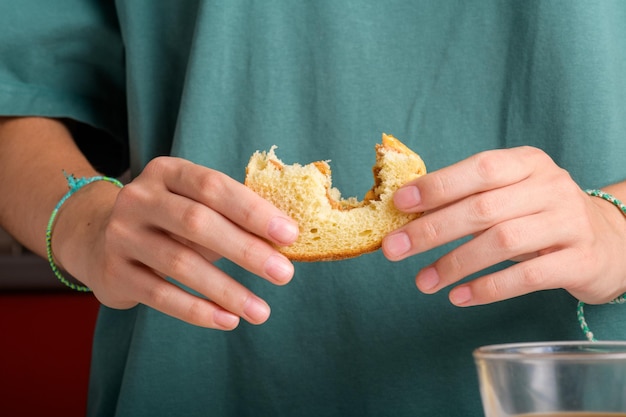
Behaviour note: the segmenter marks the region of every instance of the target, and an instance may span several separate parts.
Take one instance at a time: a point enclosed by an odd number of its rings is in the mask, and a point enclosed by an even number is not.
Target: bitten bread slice
[[[383,236],[421,215],[402,213],[395,208],[392,198],[394,192],[405,183],[426,173],[425,165],[420,157],[397,139],[390,135],[383,134],[382,143],[375,146],[376,162],[372,169],[375,183],[361,202],[354,198],[343,199],[339,190],[332,187],[331,170],[326,161],[314,162],[304,166],[296,163],[292,165],[285,164],[275,155],[276,145],[267,152],[254,152],[246,169],[246,185],[289,215],[299,224],[300,234],[295,244],[277,248],[287,257],[296,261],[328,261],[353,257],[380,249]]]

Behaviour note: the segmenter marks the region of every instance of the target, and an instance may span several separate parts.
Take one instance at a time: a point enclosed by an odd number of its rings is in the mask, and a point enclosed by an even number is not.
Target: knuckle
[[[505,290],[501,281],[494,276],[490,276],[485,278],[482,287],[483,287],[481,292],[484,298],[491,300],[498,300],[506,298],[504,294],[505,294]]]
[[[235,298],[234,292],[230,285],[225,283],[216,290],[217,298],[213,300],[221,306],[232,305],[233,301],[236,297]]]
[[[578,194],[580,190],[579,186],[574,182],[569,172],[561,167],[557,167],[552,173],[552,175],[549,181],[551,186],[555,193],[560,196],[565,195]]]
[[[524,145],[519,147],[519,148],[522,152],[527,153],[529,157],[541,159],[540,160],[552,159],[542,150],[534,146],[526,145]]]
[[[420,186],[421,191],[431,192],[429,193],[436,196],[443,196],[450,195],[457,187],[451,177],[447,175],[441,173],[437,173],[430,176],[424,177],[423,181]]]
[[[163,156],[158,156],[149,161],[144,168],[142,173],[158,176],[162,176],[166,170],[170,169],[171,163],[171,158]]]
[[[148,305],[159,306],[164,306],[169,305],[171,300],[173,297],[173,293],[174,291],[172,286],[163,283],[160,285],[155,285],[149,286],[146,290],[147,294],[146,295],[148,301],[144,303]]]
[[[243,220],[244,224],[253,224],[255,220],[259,215],[260,213],[264,213],[267,209],[268,205],[268,201],[262,198],[253,199],[242,207],[241,213]]]
[[[266,248],[266,244],[263,242],[253,238],[251,238],[244,241],[240,249],[240,255],[243,262],[248,265],[254,263],[255,260],[258,259],[259,255],[265,252]]]
[[[488,151],[480,153],[475,156],[475,168],[478,175],[486,182],[492,182],[496,177],[497,179],[502,171],[502,158],[500,157],[498,152],[490,152]]]
[[[517,154],[520,160],[526,161],[530,164],[535,166],[554,165],[554,162],[550,156],[546,152],[539,148],[534,146],[527,145],[523,145],[513,149]]]
[[[144,191],[142,187],[135,183],[131,182],[122,188],[119,192],[116,201],[116,205],[125,209],[131,207],[141,201],[147,200],[149,194]]]
[[[191,251],[183,249],[178,250],[171,254],[167,261],[167,266],[168,274],[172,274],[174,278],[189,275],[189,273],[195,269],[195,262],[194,257]]]
[[[207,174],[199,177],[198,180],[197,186],[204,197],[210,202],[212,202],[223,197],[223,196],[226,191],[225,177],[221,174],[215,171],[209,170]]]
[[[181,225],[185,231],[189,234],[194,235],[201,233],[207,227],[209,220],[207,219],[205,207],[198,204],[191,204],[182,211],[180,221]]]
[[[187,309],[185,313],[186,320],[192,323],[203,324],[207,323],[214,324],[213,320],[212,315],[213,310],[210,303],[203,299],[195,298],[187,304]]]
[[[435,265],[436,269],[441,271],[439,275],[445,276],[453,280],[464,275],[465,273],[465,267],[467,263],[458,250],[453,250],[447,254],[442,257]]]
[[[513,253],[514,251],[516,255],[523,241],[520,231],[516,228],[510,226],[506,224],[499,224],[492,228],[494,244],[499,248],[503,250],[508,253]]]
[[[488,224],[494,221],[499,216],[502,211],[502,202],[489,194],[481,194],[472,200],[469,205],[470,215],[481,224]]]
[[[223,308],[238,315],[242,315],[246,301],[249,297],[246,291],[243,287],[233,282],[226,281],[222,283],[216,288],[213,289],[212,293],[214,294],[211,298],[211,300]]]
[[[422,224],[422,236],[425,242],[427,242],[430,244],[436,244],[439,240],[442,234],[441,225],[435,222],[431,221],[424,221]]]
[[[542,268],[535,265],[531,262],[525,262],[521,264],[520,273],[520,283],[523,288],[528,292],[535,290],[547,288],[546,283],[547,283],[546,278],[545,272]]]

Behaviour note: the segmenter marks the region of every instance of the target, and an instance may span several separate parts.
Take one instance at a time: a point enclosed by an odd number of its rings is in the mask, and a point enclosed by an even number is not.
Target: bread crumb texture
[[[422,213],[403,213],[396,209],[393,203],[393,194],[400,186],[426,173],[426,168],[421,158],[397,139],[390,135],[383,134],[382,143],[375,146],[376,162],[372,169],[374,177],[374,184],[361,201],[353,197],[344,199],[337,188],[332,187],[331,169],[327,161],[318,161],[304,165],[283,163],[276,155],[276,145],[268,151],[258,151],[253,154],[246,169],[246,185],[289,215],[299,224],[300,234],[298,239],[293,245],[277,247],[283,254],[294,261],[326,261],[350,258],[379,249],[384,235],[418,217]]]

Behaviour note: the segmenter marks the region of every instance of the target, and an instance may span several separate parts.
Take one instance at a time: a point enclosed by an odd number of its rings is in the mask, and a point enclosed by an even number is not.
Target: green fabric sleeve
[[[126,163],[126,112],[124,87],[124,51],[113,2],[70,0],[53,1],[24,0],[26,1],[0,3],[0,27],[2,31],[0,44],[0,116],[37,116],[61,118],[71,121],[69,125],[80,147],[97,167],[107,160],[112,161],[101,168],[108,172],[120,171]]]

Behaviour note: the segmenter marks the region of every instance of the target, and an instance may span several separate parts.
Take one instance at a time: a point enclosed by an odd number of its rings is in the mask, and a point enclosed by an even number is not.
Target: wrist
[[[66,271],[85,285],[89,286],[92,266],[97,260],[97,254],[101,252],[100,247],[104,230],[120,188],[111,182],[98,180],[81,186],[75,190],[59,208],[52,229],[50,246],[52,250],[53,259],[59,269]]]
[[[615,230],[624,229],[626,235],[626,205],[614,195],[599,189],[590,189],[585,191],[589,196],[594,197],[591,201],[605,214],[605,219],[615,226]]]
[[[626,206],[620,199],[606,191],[596,189],[594,190],[585,190],[589,196],[593,197],[591,201],[602,211],[606,220],[610,225],[610,230],[615,231],[620,235],[625,243],[617,246],[616,260],[624,260],[621,253],[626,245]],[[581,329],[589,341],[596,341],[596,338],[589,328],[585,319],[584,310],[585,303],[579,300],[577,310],[577,316]],[[609,303],[612,304],[622,304],[626,303],[626,290],[622,288]],[[626,268],[620,268],[622,275]]]

